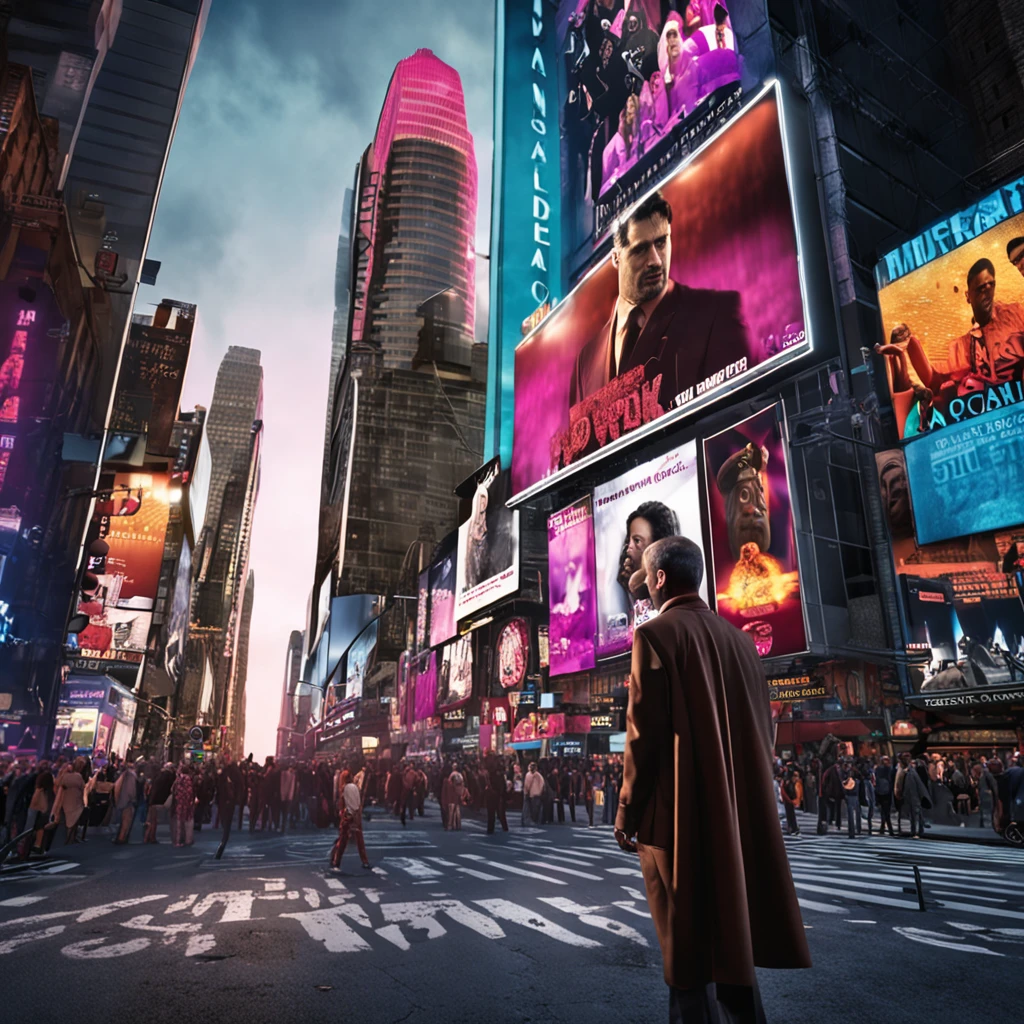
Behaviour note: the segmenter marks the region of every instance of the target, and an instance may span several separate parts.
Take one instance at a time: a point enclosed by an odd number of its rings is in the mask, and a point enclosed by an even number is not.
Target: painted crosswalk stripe
[[[462,854],[461,857],[486,864],[487,866],[525,877],[533,878],[558,885],[568,884],[560,879],[552,878],[542,874],[513,866],[490,860],[478,855],[468,854]]]
[[[458,865],[454,862],[441,857],[431,856],[426,858],[427,860],[445,867],[457,867]]]
[[[561,942],[574,946],[586,948],[596,948],[603,945],[597,941],[570,931],[540,916],[533,910],[502,899],[489,899],[474,902],[496,918],[518,924]]]
[[[846,908],[838,906],[816,902],[802,897],[798,897],[798,902],[801,908],[808,910],[825,913],[840,914],[847,912]]]
[[[556,859],[570,864],[588,866],[593,866],[601,860],[600,856],[594,855],[580,855],[566,856],[562,854],[556,854],[547,850],[538,850],[518,845],[514,845],[510,843],[509,846],[515,849],[536,855],[538,854],[553,860]]]
[[[19,896],[0,901],[0,906],[5,907],[19,907],[31,905],[46,899],[44,896]]]
[[[643,876],[641,871],[633,868],[619,867],[614,868],[609,868],[605,870],[611,874],[638,877],[642,878]]]
[[[544,861],[526,860],[522,863],[535,867],[545,868],[548,870],[590,880],[602,880],[602,876],[597,875],[568,868]]]
[[[443,876],[443,872],[439,871],[417,858],[393,857],[389,856],[384,859],[389,866],[400,870],[417,879],[435,879]]]
[[[478,879],[486,881],[500,881],[504,880],[502,877],[466,867],[458,867],[457,869],[459,872]]]
[[[838,897],[844,897],[857,902],[866,902],[881,905],[913,910],[919,910],[917,901],[902,900],[876,895],[870,893],[850,892],[837,887],[825,887],[799,881],[793,881],[796,889]]]

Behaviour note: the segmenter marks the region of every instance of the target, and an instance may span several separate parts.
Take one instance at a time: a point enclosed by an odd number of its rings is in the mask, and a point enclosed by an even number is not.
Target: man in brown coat
[[[810,957],[776,811],[772,773],[772,730],[766,678],[753,642],[744,633],[710,611],[697,593],[704,571],[701,548],[683,537],[657,540],[643,552],[647,589],[659,614],[636,629],[633,643],[623,780],[614,834],[621,848],[639,853],[650,908],[663,954],[665,979],[670,987],[670,1020],[682,1022],[764,1022],[753,968],[809,968]]]

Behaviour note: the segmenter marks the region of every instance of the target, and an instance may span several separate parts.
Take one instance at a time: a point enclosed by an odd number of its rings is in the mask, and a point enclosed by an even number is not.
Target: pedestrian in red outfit
[[[354,837],[363,868],[371,868],[365,847],[362,823],[362,802],[358,787],[349,780],[342,789],[342,802],[339,834],[331,853],[331,866],[336,869],[340,868],[340,864],[350,836]]]

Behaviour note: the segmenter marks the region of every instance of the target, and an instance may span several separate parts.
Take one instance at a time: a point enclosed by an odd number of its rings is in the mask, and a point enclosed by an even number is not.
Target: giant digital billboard
[[[114,474],[109,513],[101,516],[91,535],[91,541],[104,541],[106,552],[89,556],[88,571],[98,582],[98,587],[84,594],[78,611],[89,616],[90,625],[77,636],[82,657],[139,662],[146,649],[154,602],[158,590],[169,511],[168,479],[166,474]]]
[[[453,637],[456,632],[455,602],[457,553],[455,545],[443,546],[440,557],[429,569],[429,605],[428,628],[429,643],[431,647],[437,647]]]
[[[597,604],[593,506],[591,496],[587,496],[548,517],[549,615],[549,675],[554,676],[591,669],[595,664],[595,644]]]
[[[418,577],[415,635],[415,646],[418,651],[422,649],[427,645],[428,635],[429,595],[429,570],[423,570]]]
[[[744,86],[748,92],[769,74],[772,62],[764,0],[694,0],[672,5],[655,0],[560,0],[557,22],[564,66],[560,94],[562,164],[564,168],[562,199],[566,251],[573,269],[586,259],[589,247],[619,213],[649,187],[652,174],[663,175],[664,168],[683,158],[723,120],[739,109]]]
[[[618,448],[641,435],[694,412],[747,381],[809,350],[811,343],[802,292],[800,257],[781,123],[782,107],[777,88],[771,87],[656,189],[621,217],[611,255],[594,268],[516,350],[515,423],[512,475],[516,494]]]
[[[468,635],[460,637],[445,647],[437,671],[437,692],[436,707],[438,711],[452,710],[463,705],[472,696],[473,664],[472,637]]]
[[[711,559],[707,571],[715,591],[717,613],[750,635],[762,657],[798,654],[807,650],[794,525],[780,406],[772,406],[703,441],[707,485]]]
[[[613,657],[631,648],[634,627],[655,614],[648,599],[636,601],[628,590],[629,577],[640,567],[643,552],[650,543],[668,536],[683,535],[704,548],[701,524],[696,441],[690,441],[682,446],[635,468],[594,489],[594,526],[596,555],[598,623],[597,636],[597,657]],[[701,583],[701,596],[707,598],[707,577]]]
[[[508,495],[508,474],[501,471],[499,460],[493,459],[477,475],[469,518],[459,527],[454,615],[457,620],[517,591],[519,586],[519,513],[506,507]]]
[[[378,624],[376,620],[366,627],[349,648],[346,663],[345,699],[362,697],[364,684],[374,653],[377,640]]]
[[[1024,404],[1024,180],[1023,176],[994,191],[966,209],[954,213],[883,257],[874,270],[885,339],[876,348],[884,357],[900,437],[909,437],[962,425],[997,410]]]

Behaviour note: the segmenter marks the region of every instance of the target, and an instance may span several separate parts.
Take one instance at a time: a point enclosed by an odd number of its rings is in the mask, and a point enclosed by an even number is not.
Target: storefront
[[[108,676],[71,675],[61,688],[53,745],[57,752],[88,755],[92,757],[115,754],[124,758],[131,744],[136,714],[137,702],[131,691]]]

